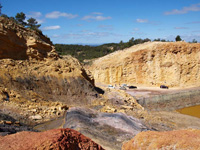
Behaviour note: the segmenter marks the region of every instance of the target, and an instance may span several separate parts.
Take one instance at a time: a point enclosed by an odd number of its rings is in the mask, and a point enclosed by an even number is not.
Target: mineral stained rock
[[[64,126],[64,127],[71,128],[78,131],[83,134],[92,139],[103,147],[108,150],[113,149],[117,150],[121,149],[122,143],[125,141],[129,140],[134,136],[140,132],[143,131],[148,130],[139,120],[133,117],[125,115],[126,114],[120,113],[99,113],[93,110],[76,107],[69,109],[66,116],[66,122]]]
[[[123,144],[122,150],[139,150],[137,149],[145,150],[147,149],[151,150],[155,149],[160,150],[167,149],[177,149],[198,150],[200,149],[199,144],[200,146],[200,130],[189,129],[187,130],[180,130],[170,131],[160,132],[152,131],[142,132],[137,135],[131,140],[126,143]]]
[[[92,65],[89,69],[92,73],[96,82],[110,84],[122,84],[124,83],[136,85],[153,86],[159,86],[164,84],[170,87],[185,86],[183,87],[194,86],[200,86],[200,72],[199,74],[200,66],[200,43],[172,42],[147,42],[147,43],[136,45],[132,47],[119,51],[110,54],[95,60]]]
[[[14,150],[12,149],[19,150],[31,150],[35,149],[40,150],[51,150],[49,149],[58,150],[103,150],[103,148],[88,138],[76,131],[71,129],[53,129],[55,130],[51,130],[43,132],[25,132],[27,131],[17,133],[15,134],[9,135],[2,137],[0,135],[0,149],[3,150]]]

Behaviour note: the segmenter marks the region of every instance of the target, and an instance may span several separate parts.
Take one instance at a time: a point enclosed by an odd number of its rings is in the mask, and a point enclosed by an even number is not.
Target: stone
[[[152,131],[142,132],[136,135],[134,138],[127,142],[123,144],[122,150],[128,150],[147,149],[195,149],[195,150],[199,149],[200,141],[200,130],[190,129],[186,129],[188,130],[184,130],[166,131],[160,132]]]
[[[5,121],[4,123],[8,125],[11,125],[13,123],[10,121]]]
[[[32,109],[29,111],[36,112],[37,112],[37,109]]]
[[[30,116],[29,119],[37,120],[41,120],[42,119],[41,115],[38,114],[34,116]]]

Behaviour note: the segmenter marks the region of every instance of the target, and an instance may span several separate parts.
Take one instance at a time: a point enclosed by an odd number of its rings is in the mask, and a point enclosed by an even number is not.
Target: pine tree
[[[35,21],[37,20],[35,19],[31,17],[32,18],[30,18],[27,20],[28,24],[27,25],[29,28],[37,30],[41,25],[37,23],[39,22]]]
[[[17,13],[15,17],[16,21],[24,26],[26,25],[26,21],[25,23],[24,21],[26,17],[26,15],[22,12],[18,13]]]
[[[2,6],[0,2],[0,16],[2,14],[1,11]]]
[[[182,41],[181,37],[179,36],[181,35],[176,35],[178,36],[174,39],[177,41]]]

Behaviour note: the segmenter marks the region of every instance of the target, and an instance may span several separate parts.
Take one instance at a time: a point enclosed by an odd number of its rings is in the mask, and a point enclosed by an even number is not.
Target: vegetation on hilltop
[[[94,46],[84,45],[86,46],[80,45],[75,45],[59,44],[55,44],[55,47],[57,51],[60,55],[69,55],[67,54],[74,56],[72,57],[76,57],[79,61],[83,62],[83,60],[87,59],[91,59],[101,57],[118,50],[121,50],[132,46],[138,44],[144,43],[150,41],[152,41],[151,40],[147,38],[145,39],[136,39],[132,38],[127,42],[120,41],[119,43],[111,43],[105,44],[98,46]]]
[[[4,17],[9,19],[13,21],[18,24],[20,24],[25,27],[35,30],[41,34],[43,35],[41,30],[38,28],[42,25],[38,24],[38,23],[36,19],[31,17],[31,18],[28,19],[26,23],[26,20],[25,22],[26,16],[23,12],[17,13],[15,17],[10,17],[5,14],[2,14],[1,10],[3,6],[2,6],[0,2],[0,13],[1,17]]]
[[[127,42],[120,41],[119,43],[109,43],[97,46],[81,45],[63,44],[55,44],[56,51],[61,55],[72,55],[72,56],[77,58],[79,61],[83,62],[84,60],[88,60],[104,56],[115,51],[124,49],[132,46],[135,45],[147,42],[152,40],[147,38],[145,39],[134,39],[133,37]],[[152,41],[169,42],[164,39],[157,38]],[[175,39],[175,41],[182,41],[180,35],[176,35],[178,36]],[[197,42],[194,38],[191,43],[197,43]]]

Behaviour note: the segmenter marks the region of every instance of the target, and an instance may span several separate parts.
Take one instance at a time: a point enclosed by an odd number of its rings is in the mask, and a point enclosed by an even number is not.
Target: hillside
[[[69,44],[71,45],[63,44],[55,44],[56,51],[61,55],[71,55],[76,58],[81,62],[84,62],[91,61],[91,59],[102,57],[115,51],[117,51],[121,49],[127,48],[132,46],[135,45],[150,41],[150,39],[137,39],[131,38],[128,42],[124,42],[122,41],[119,43],[111,43],[103,44],[98,46],[80,45],[75,45]]]
[[[95,82],[99,83],[112,84],[120,84],[124,83],[137,85],[154,86],[158,86],[162,84],[165,84],[171,87],[178,87],[185,86],[183,87],[192,86],[200,86],[200,72],[199,74],[200,64],[199,60],[200,58],[200,43],[170,42],[147,42],[147,43],[136,45],[126,49],[112,53],[99,59],[95,60],[90,68],[94,76]]]
[[[19,120],[26,124],[38,122],[61,116],[67,107],[64,105],[87,105],[89,100],[96,98],[97,91],[95,91],[93,79],[88,75],[78,60],[70,56],[66,56],[62,58],[55,52],[55,48],[49,39],[42,34],[34,30],[28,29],[6,18],[0,17],[0,75],[0,115],[13,117],[15,120]]]

